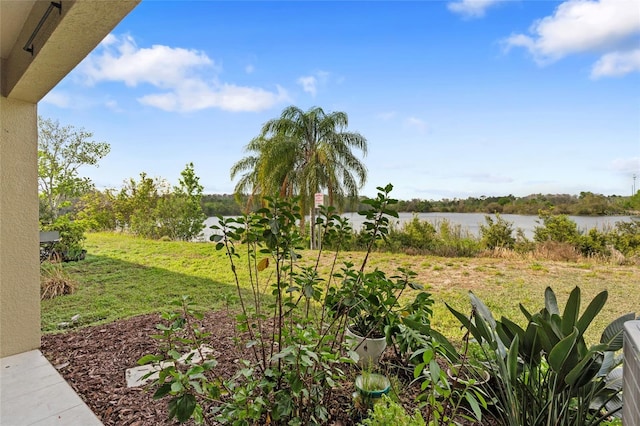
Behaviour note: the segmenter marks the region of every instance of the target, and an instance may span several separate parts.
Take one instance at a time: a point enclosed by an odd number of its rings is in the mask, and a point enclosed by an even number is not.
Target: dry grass
[[[64,270],[60,262],[44,262],[41,266],[40,285],[41,283],[41,300],[53,299],[58,296],[70,294],[74,294],[77,284]]]

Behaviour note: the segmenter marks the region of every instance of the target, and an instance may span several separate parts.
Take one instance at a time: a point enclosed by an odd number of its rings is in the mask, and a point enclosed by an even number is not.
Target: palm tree
[[[299,196],[302,211],[310,211],[314,222],[313,202],[315,193],[327,190],[329,198],[329,205],[344,207],[346,200],[356,198],[359,190],[365,184],[367,173],[366,168],[359,158],[353,153],[354,149],[360,150],[364,156],[367,151],[367,141],[360,133],[346,131],[348,120],[347,114],[343,112],[326,113],[321,107],[313,107],[306,112],[295,106],[289,106],[283,110],[279,118],[270,120],[263,125],[259,136],[253,139],[244,149],[252,154],[234,164],[231,169],[232,179],[244,172],[235,187],[236,195],[248,193],[264,195],[278,193],[282,196]],[[304,230],[304,219],[300,225]]]

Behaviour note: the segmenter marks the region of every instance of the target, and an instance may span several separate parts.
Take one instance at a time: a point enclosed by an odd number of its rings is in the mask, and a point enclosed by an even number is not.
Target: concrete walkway
[[[101,422],[43,355],[38,349],[0,359],[0,426],[54,425],[102,426]]]

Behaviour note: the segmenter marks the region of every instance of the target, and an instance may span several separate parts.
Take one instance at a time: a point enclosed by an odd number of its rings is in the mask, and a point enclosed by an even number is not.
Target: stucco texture
[[[40,343],[40,306],[38,214],[37,175],[37,109],[35,104],[0,97],[0,192],[0,326],[0,358],[39,347]]]

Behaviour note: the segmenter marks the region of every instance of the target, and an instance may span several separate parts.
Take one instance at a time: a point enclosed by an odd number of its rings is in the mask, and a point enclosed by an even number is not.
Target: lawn
[[[172,301],[183,295],[190,295],[197,309],[206,310],[235,309],[238,305],[236,286],[224,253],[216,251],[212,243],[198,243],[155,241],[114,233],[89,233],[85,246],[88,251],[86,260],[64,264],[63,268],[79,284],[75,293],[42,302],[42,330],[46,333],[61,331],[60,323],[66,322],[79,313],[78,327],[109,322],[142,314],[170,310]],[[390,273],[398,267],[407,267],[418,273],[417,281],[427,287],[436,300],[433,327],[454,339],[462,336],[459,324],[445,307],[444,301],[462,311],[469,311],[467,292],[471,290],[483,299],[496,316],[504,315],[517,320],[523,319],[517,305],[522,302],[530,311],[542,308],[545,287],[551,286],[556,293],[561,309],[570,291],[577,285],[582,289],[584,307],[599,291],[608,290],[609,300],[586,335],[593,343],[608,322],[625,313],[638,311],[640,306],[640,269],[636,266],[622,266],[589,261],[578,263],[560,262],[526,258],[449,258],[383,253],[372,253],[368,266]],[[345,252],[341,259],[352,259],[357,265],[363,253]],[[303,258],[312,258],[315,253],[303,252]],[[321,265],[329,265],[329,259],[324,258]],[[328,272],[328,266],[322,266],[320,271]]]

